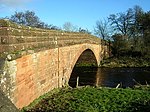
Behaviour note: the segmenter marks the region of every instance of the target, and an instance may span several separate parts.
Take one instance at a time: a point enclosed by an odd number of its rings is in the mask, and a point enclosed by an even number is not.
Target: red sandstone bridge
[[[92,54],[88,55],[89,60],[92,60],[90,56],[93,55],[95,58],[96,63],[98,66],[102,58],[104,53],[104,48],[107,49],[107,47],[101,45],[101,40],[94,36],[88,34],[82,33],[78,33],[59,31],[40,29],[28,27],[18,25],[5,20],[0,20],[0,88],[5,94],[18,108],[22,108],[30,103],[35,99],[47,92],[55,88],[61,87],[68,83],[71,73],[77,61],[82,54],[86,52],[90,52]]]

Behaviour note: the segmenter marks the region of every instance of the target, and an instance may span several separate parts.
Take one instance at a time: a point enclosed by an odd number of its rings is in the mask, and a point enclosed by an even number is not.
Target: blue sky
[[[111,14],[115,14],[117,13],[126,11],[129,8],[133,8],[133,6],[138,5],[142,7],[144,11],[150,11],[150,0],[0,0],[0,17],[10,16],[10,15],[14,14],[15,11],[22,11],[29,10],[34,11],[39,18],[46,23],[55,25],[59,27],[62,27],[65,22],[70,22],[74,25],[80,27],[90,29],[88,30],[92,31],[94,27],[97,20],[106,18]]]

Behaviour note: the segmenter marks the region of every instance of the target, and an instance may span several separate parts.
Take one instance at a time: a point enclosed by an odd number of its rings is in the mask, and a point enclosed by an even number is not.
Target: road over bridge
[[[101,44],[101,39],[91,35],[83,33],[78,33],[59,31],[40,29],[22,26],[12,23],[6,20],[0,20],[0,88],[5,94],[18,108],[22,108],[30,103],[35,99],[47,92],[55,88],[65,86],[68,82],[73,69],[77,61],[82,54],[87,51],[92,54],[88,55],[89,61],[92,60],[90,56],[93,55],[97,65],[98,66],[104,55],[104,51],[106,51],[107,47]]]

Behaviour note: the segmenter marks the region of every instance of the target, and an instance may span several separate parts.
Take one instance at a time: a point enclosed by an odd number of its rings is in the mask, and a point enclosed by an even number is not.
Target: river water
[[[75,67],[71,75],[71,77],[69,81],[69,85],[73,87],[75,87],[77,83],[77,77],[79,77],[79,86],[89,85],[94,86],[111,87],[115,87],[119,84],[121,86],[118,86],[124,88],[128,87],[132,87],[139,84],[144,85],[149,84],[150,86],[150,68],[100,68],[82,67]]]

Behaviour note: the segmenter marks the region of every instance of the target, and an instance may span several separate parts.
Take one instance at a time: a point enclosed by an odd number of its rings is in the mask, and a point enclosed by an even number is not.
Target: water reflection
[[[78,76],[79,78],[79,86],[87,85],[96,86],[112,87],[116,87],[119,83],[122,88],[127,87],[132,87],[138,83],[143,84],[150,84],[150,68],[100,68],[82,67],[77,67],[76,69],[75,67],[71,75],[71,77],[69,83],[70,86],[75,87],[76,85],[76,80]]]

